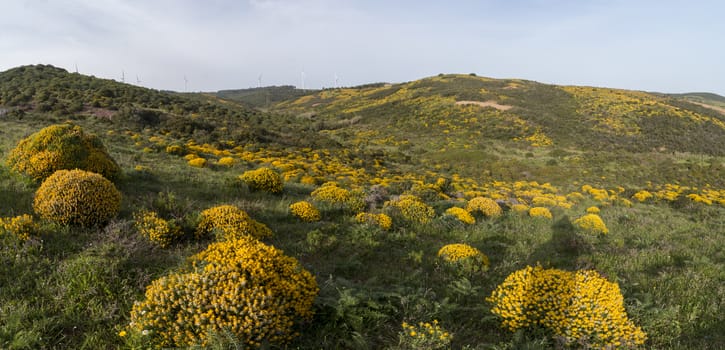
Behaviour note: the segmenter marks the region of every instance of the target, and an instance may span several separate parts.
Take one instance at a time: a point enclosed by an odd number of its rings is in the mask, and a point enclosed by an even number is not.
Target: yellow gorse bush
[[[311,194],[313,200],[335,206],[347,208],[354,212],[358,212],[364,209],[365,204],[363,196],[364,194],[360,191],[352,191],[339,187],[335,182],[327,182],[320,187],[314,190]]]
[[[514,204],[511,206],[511,210],[517,213],[528,213],[529,209],[530,209],[527,205],[523,204]]]
[[[223,157],[218,160],[218,164],[220,165],[229,167],[237,163],[238,162],[235,158],[231,157]]]
[[[272,236],[272,232],[267,226],[252,219],[246,212],[235,206],[231,205],[222,205],[207,209],[201,212],[199,221],[195,235],[198,237],[203,237],[212,234],[216,234],[218,240],[231,240],[248,236],[259,239]]]
[[[489,264],[489,258],[478,249],[467,244],[458,243],[456,244],[449,244],[442,247],[438,251],[437,256],[444,266],[452,267],[459,272],[464,273],[474,273],[488,270]]]
[[[156,212],[143,210],[134,215],[135,227],[140,234],[147,239],[163,248],[166,247],[175,240],[180,237],[182,233],[181,228],[173,223],[159,217]]]
[[[423,224],[431,222],[435,215],[435,210],[415,196],[409,195],[401,195],[399,198],[385,202],[383,206],[394,208],[399,212],[403,218],[411,222]]]
[[[0,236],[4,234],[9,234],[20,240],[25,241],[29,239],[31,235],[36,234],[39,230],[39,225],[34,221],[32,215],[24,214],[19,216],[4,218],[0,218]]]
[[[378,226],[384,230],[390,230],[392,227],[392,218],[384,213],[377,213],[379,214],[371,213],[358,213],[355,218],[358,223],[365,224],[369,224]]]
[[[290,212],[295,216],[303,221],[308,222],[315,222],[321,220],[321,215],[319,211],[315,206],[310,203],[306,201],[300,201],[294,203],[289,206]]]
[[[553,218],[552,214],[548,208],[542,207],[531,207],[528,212],[530,217],[541,217],[551,219]]]
[[[207,344],[211,332],[228,331],[238,337],[247,347],[258,348],[267,342],[277,345],[285,344],[296,336],[294,325],[311,319],[313,302],[319,290],[313,275],[299,265],[296,259],[284,255],[282,251],[251,238],[212,243],[207,249],[191,258],[194,269],[187,273],[174,273],[156,280],[146,289],[145,299],[133,305],[128,332],[146,336],[150,344],[156,347],[182,347]]]
[[[498,203],[492,199],[484,197],[475,197],[468,202],[466,210],[467,210],[473,214],[479,213],[485,216],[490,218],[497,217],[502,215],[502,210]]]
[[[431,322],[420,322],[417,324],[410,324],[404,321],[401,325],[403,330],[399,333],[399,342],[402,349],[418,350],[419,349],[433,350],[440,349],[450,349],[450,344],[452,340],[452,335],[440,325],[436,319]]]
[[[607,234],[609,231],[604,222],[599,215],[595,214],[587,214],[579,218],[572,223],[583,230],[594,233],[603,234]]]
[[[202,168],[206,166],[207,162],[208,161],[204,158],[198,157],[196,158],[195,158],[188,160],[188,164],[193,167],[195,167]]]
[[[99,138],[94,135],[85,133],[80,127],[69,124],[48,126],[20,141],[10,153],[7,159],[7,165],[15,171],[26,175],[38,181],[43,180],[58,170],[80,169],[98,173],[109,179],[115,179],[120,172],[120,168],[107,152]]]
[[[451,207],[445,211],[445,214],[455,217],[459,221],[466,224],[472,225],[476,222],[474,217],[466,210],[462,208],[458,207]]]
[[[279,174],[270,168],[263,167],[255,170],[246,171],[241,176],[240,174],[239,179],[246,183],[250,190],[255,191],[264,191],[272,193],[281,193],[283,189],[283,183]]]
[[[83,226],[93,226],[103,224],[116,215],[120,208],[121,194],[111,182],[99,174],[82,170],[59,170],[43,181],[35,194],[33,207],[36,213],[42,218],[64,224],[75,224]]]
[[[600,213],[600,209],[598,207],[594,206],[590,207],[589,206],[586,210],[587,213],[592,214],[598,214]]]
[[[617,284],[608,281],[595,271],[587,270],[573,272],[529,266],[510,275],[498,286],[486,300],[493,304],[491,311],[501,318],[503,327],[511,331],[522,329],[542,327],[571,346],[598,347],[610,349],[643,344],[646,338],[645,333],[628,319],[624,307],[622,295]]]

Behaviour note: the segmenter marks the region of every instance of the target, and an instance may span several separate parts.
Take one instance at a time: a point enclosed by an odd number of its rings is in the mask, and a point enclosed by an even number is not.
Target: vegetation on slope
[[[487,298],[514,274],[530,266],[567,271],[593,271],[619,288],[626,317],[646,334],[645,349],[719,349],[725,344],[722,313],[724,259],[720,241],[725,231],[725,190],[720,156],[661,152],[610,152],[615,147],[587,148],[586,139],[543,128],[547,116],[535,124],[517,114],[514,101],[495,100],[499,106],[513,105],[507,112],[476,105],[460,105],[477,118],[481,108],[499,121],[477,131],[490,136],[468,149],[450,144],[447,134],[476,141],[475,128],[452,128],[461,122],[454,113],[444,120],[449,134],[413,127],[434,119],[426,110],[445,112],[439,101],[449,97],[434,94],[410,104],[404,97],[388,105],[348,101],[360,120],[339,118],[310,101],[287,102],[281,106],[295,117],[251,111],[201,96],[169,95],[182,102],[261,117],[263,128],[253,129],[255,137],[227,138],[224,127],[234,134],[232,122],[214,113],[174,114],[172,104],[156,106],[167,121],[142,127],[134,123],[120,123],[82,112],[66,115],[37,111],[32,102],[8,108],[26,111],[22,118],[12,113],[1,116],[0,157],[5,158],[20,139],[47,126],[68,119],[97,135],[123,170],[115,185],[124,196],[119,214],[104,228],[65,226],[33,217],[38,226],[22,239],[5,233],[27,221],[12,218],[33,213],[33,195],[39,185],[0,165],[0,241],[0,348],[147,348],[151,343],[141,330],[129,331],[134,302],[144,300],[145,288],[192,272],[189,259],[213,244],[214,235],[195,235],[204,210],[232,204],[274,235],[260,235],[265,243],[283,251],[314,276],[321,291],[312,306],[313,320],[293,325],[300,335],[291,340],[290,348],[397,348],[534,349],[557,348],[563,341],[546,327],[531,326],[514,333],[507,330]],[[571,101],[557,108],[574,112],[587,105],[563,89],[530,82],[505,82],[475,78],[503,89],[511,83],[530,84],[535,96]],[[281,194],[249,189],[238,176],[262,167],[273,169],[284,180]],[[135,223],[150,211],[174,227],[161,246]],[[438,254],[444,246],[464,244],[481,256],[472,263],[446,264]],[[240,348],[247,342],[222,331],[210,333],[206,343],[209,348]],[[537,147],[514,128],[518,117],[554,143]],[[305,200],[319,210],[319,219],[304,221],[289,206]],[[193,120],[213,126],[207,134],[168,127],[178,120]],[[395,98],[385,85],[366,88],[320,92],[357,94],[372,91]],[[598,215],[607,231],[577,227],[589,215]],[[292,142],[297,135],[312,135],[319,144]],[[481,90],[472,89],[460,100],[473,102]],[[626,109],[615,96],[607,109]],[[87,79],[67,72],[59,80]],[[27,85],[46,85],[42,74]],[[73,94],[61,86],[55,86],[57,95]],[[205,159],[201,168],[189,163],[189,159]],[[436,87],[457,91],[456,83]],[[479,83],[472,77],[463,77],[472,87]],[[438,341],[420,335],[431,331]],[[572,120],[567,127],[584,129]]]

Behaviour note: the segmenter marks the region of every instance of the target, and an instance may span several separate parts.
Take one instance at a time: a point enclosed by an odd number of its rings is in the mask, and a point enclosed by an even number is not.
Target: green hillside
[[[252,107],[261,108],[267,108],[274,104],[287,100],[296,98],[317,92],[314,90],[304,90],[298,89],[293,86],[285,86],[272,86],[256,88],[229,90],[221,90],[215,93],[215,96],[222,99],[238,102]]]
[[[725,234],[724,117],[678,97],[602,88],[556,86],[521,80],[498,80],[466,75],[444,75],[401,84],[373,84],[352,88],[323,90],[301,96],[279,92],[281,101],[261,111],[244,105],[260,107],[257,93],[228,99],[216,95],[163,92],[72,73],[39,64],[0,73],[0,349],[146,349],[150,348],[227,349],[559,349],[566,348],[657,349],[721,349],[725,344],[725,257],[721,242]],[[86,227],[46,215],[47,211],[68,209],[67,201],[80,198],[110,213],[114,207],[76,188],[60,191],[24,175],[38,164],[63,166],[62,148],[43,127],[69,123],[79,127],[52,127],[95,135],[121,169],[113,184],[121,194],[120,210],[100,225]],[[70,147],[75,164],[95,164],[93,153]],[[20,156],[15,145],[33,133],[33,143],[25,142]],[[22,167],[9,159],[27,159]]]

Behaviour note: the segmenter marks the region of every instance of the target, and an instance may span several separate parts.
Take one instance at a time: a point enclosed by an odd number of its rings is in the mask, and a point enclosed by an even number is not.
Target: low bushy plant
[[[466,210],[462,208],[458,207],[451,207],[445,211],[445,214],[454,217],[459,221],[466,224],[472,225],[476,222],[474,217]]]
[[[480,214],[488,218],[493,218],[501,216],[503,211],[499,205],[493,199],[484,197],[475,197],[468,202],[466,210],[467,210],[473,214]]]
[[[115,179],[120,172],[120,168],[112,157],[107,152],[99,138],[94,135],[85,133],[80,126],[69,124],[48,126],[20,141],[10,153],[7,159],[7,165],[15,171],[26,175],[37,181],[42,180],[59,170],[81,169],[97,173],[111,180]]]
[[[235,206],[231,205],[221,205],[201,211],[199,222],[197,226],[196,235],[198,238],[211,235],[216,235],[217,240],[231,240],[248,236],[259,239],[272,236],[272,232],[267,226],[252,219],[246,212]]]
[[[180,347],[196,345],[206,346],[210,339],[210,335],[221,332],[228,332],[249,348],[260,348],[265,342],[281,346],[296,337],[295,326],[311,319],[313,302],[319,290],[313,275],[299,265],[296,259],[284,255],[282,251],[251,238],[243,238],[211,244],[207,249],[191,258],[194,268],[191,272],[170,274],[155,281],[147,287],[144,300],[134,304],[131,314],[131,321],[127,329],[129,337],[142,338],[151,347]]]
[[[526,329],[542,328],[567,345],[588,348],[594,347],[612,349],[644,344],[646,334],[629,320],[624,308],[623,297],[617,284],[608,281],[593,270],[582,270],[573,272],[556,269],[545,269],[539,266],[535,267],[528,267],[510,274],[492,293],[486,300],[493,304],[491,311],[501,318],[502,326],[511,331]]]
[[[584,231],[596,234],[607,234],[609,231],[604,222],[599,215],[595,214],[587,214],[573,221],[573,225]]]
[[[431,221],[435,215],[435,210],[430,206],[415,196],[409,195],[402,195],[398,198],[385,202],[384,206],[389,207],[398,212],[404,219],[414,223],[425,224],[431,222]]]
[[[478,249],[467,244],[457,243],[459,244],[448,244],[439,249],[437,256],[441,265],[451,269],[456,272],[464,274],[470,274],[487,271],[489,266],[489,258]]]
[[[157,213],[152,211],[143,210],[138,212],[134,216],[135,226],[139,233],[145,238],[163,248],[166,247],[181,236],[182,234],[181,228],[172,221],[171,222],[159,217]]]
[[[73,224],[83,226],[94,226],[103,224],[116,215],[119,210],[121,201],[121,194],[111,182],[99,174],[77,169],[75,170],[60,170],[54,173],[43,182],[35,193],[33,207],[36,213],[42,218],[64,224]]]
[[[376,213],[359,213],[354,217],[358,223],[364,224],[368,224],[377,226],[384,230],[391,230],[393,222],[391,217],[386,214],[382,213],[374,214]]]
[[[315,206],[310,203],[306,201],[301,201],[293,203],[289,206],[290,212],[296,217],[306,222],[315,222],[320,220],[321,216],[319,210]]]
[[[279,174],[270,168],[263,167],[255,170],[246,171],[238,177],[253,191],[264,191],[277,194],[282,192],[283,188],[283,183]]]

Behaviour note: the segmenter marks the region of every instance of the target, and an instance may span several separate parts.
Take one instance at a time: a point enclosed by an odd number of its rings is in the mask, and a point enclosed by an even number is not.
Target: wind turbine
[[[338,88],[338,81],[339,79],[337,74],[335,72],[334,77],[334,88]]]
[[[126,71],[122,70],[122,83],[125,83],[125,72]]]
[[[184,77],[184,85],[185,87],[184,92],[187,92],[188,86],[188,80],[185,74]]]
[[[138,75],[136,75],[136,81],[137,85],[140,85],[141,82]]]
[[[261,88],[262,86],[262,74],[260,73],[258,77],[258,88]]]
[[[78,68],[77,63],[73,64],[75,65],[75,73],[78,74]]]
[[[301,87],[304,92],[305,89],[305,73],[303,70],[301,73]]]

